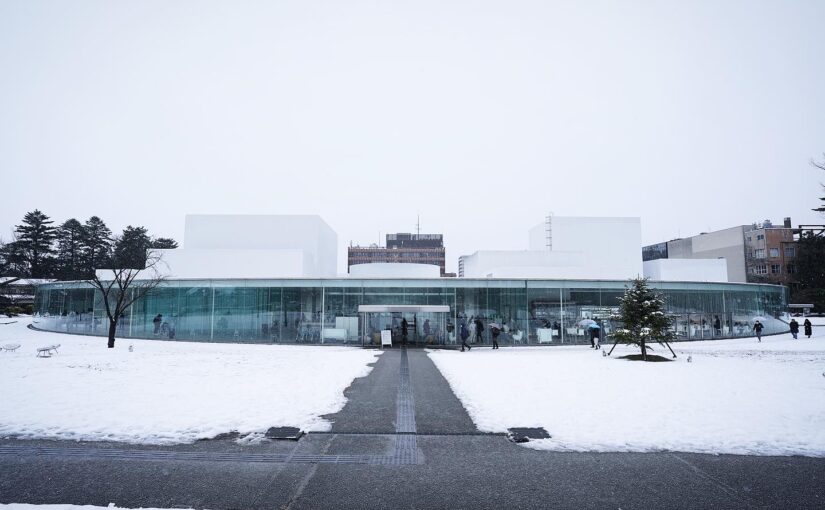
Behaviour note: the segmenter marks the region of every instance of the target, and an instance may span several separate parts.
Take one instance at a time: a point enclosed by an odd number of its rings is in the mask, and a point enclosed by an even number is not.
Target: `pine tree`
[[[622,327],[616,330],[613,336],[619,342],[640,346],[643,359],[647,360],[648,343],[653,341],[662,344],[672,339],[671,320],[664,312],[665,303],[661,295],[649,287],[646,278],[637,278],[630,281],[630,285],[620,300],[619,314],[616,318],[622,323]]]
[[[83,227],[84,236],[82,240],[82,265],[84,273],[84,277],[91,277],[94,273],[95,269],[104,268],[109,266],[111,256],[112,236],[111,230],[107,227],[103,220],[96,216],[92,216],[85,223]]]
[[[118,268],[141,269],[145,268],[147,252],[152,246],[146,228],[127,226],[115,243],[113,259],[113,265]]]
[[[173,238],[167,238],[160,237],[154,238],[151,242],[151,248],[156,249],[174,249],[178,248],[178,244]]]
[[[45,278],[50,276],[52,259],[54,253],[53,244],[55,237],[55,228],[50,225],[54,222],[48,216],[38,210],[26,213],[21,224],[16,226],[15,231],[17,238],[15,245],[26,261],[28,275],[33,278]]]
[[[73,218],[64,222],[56,231],[57,249],[56,275],[61,279],[73,280],[83,278],[82,263],[82,258],[83,240],[85,236],[83,225],[77,220]]]

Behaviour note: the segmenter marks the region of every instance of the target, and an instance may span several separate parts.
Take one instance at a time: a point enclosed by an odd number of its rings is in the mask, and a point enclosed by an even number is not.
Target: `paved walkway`
[[[72,443],[49,441],[0,441],[0,502],[93,504],[104,506],[111,502],[123,507],[262,508],[551,508],[825,508],[825,459],[790,457],[754,457],[664,453],[652,454],[541,453],[510,443],[503,436],[479,434],[447,383],[422,350],[384,352],[369,376],[355,381],[347,391],[350,402],[332,418],[336,421],[330,433],[311,433],[299,442],[275,442],[245,447],[228,440],[159,448],[106,443]]]

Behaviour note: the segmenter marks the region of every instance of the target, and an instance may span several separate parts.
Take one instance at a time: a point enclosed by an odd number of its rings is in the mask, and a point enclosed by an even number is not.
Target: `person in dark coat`
[[[591,348],[600,349],[600,328],[590,328],[591,343],[593,347]]]
[[[721,322],[719,317],[715,315],[714,324],[713,323],[716,336],[721,336]]]
[[[407,344],[408,332],[408,324],[405,318],[402,318],[401,324],[402,342],[405,346]]]
[[[471,349],[470,345],[466,343],[469,336],[469,333],[466,322],[462,319],[460,326],[459,336],[460,336],[462,341],[461,348],[462,353],[466,347],[468,351]]]
[[[752,329],[755,331],[757,337],[759,342],[761,342],[761,335],[763,328],[763,326],[759,320],[756,320],[754,325]]]
[[[476,342],[483,342],[483,333],[484,327],[483,323],[480,318],[476,318],[475,320],[476,336]]]
[[[810,338],[812,334],[812,324],[809,319],[806,318],[803,324],[804,330],[804,332],[807,338]]]
[[[497,326],[499,325],[495,322],[491,327],[491,334],[493,346],[492,348],[494,349],[498,349],[499,347],[497,340],[498,337],[501,331]]]
[[[160,333],[160,329],[162,321],[162,314],[158,314],[152,321],[154,326],[154,332],[153,330],[154,335],[158,335]]]
[[[794,319],[792,318],[789,324],[790,330],[791,333],[794,339],[797,339],[797,337],[799,330],[799,326],[798,322]]]

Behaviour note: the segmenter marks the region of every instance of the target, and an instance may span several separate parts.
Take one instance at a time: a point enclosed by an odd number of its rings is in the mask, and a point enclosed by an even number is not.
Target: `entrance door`
[[[382,330],[390,330],[394,346],[404,345],[403,325],[405,321],[407,328],[406,346],[439,346],[455,343],[455,332],[449,317],[449,307],[445,305],[424,305],[420,306],[400,305],[361,305],[359,309],[362,346],[380,346],[380,336]]]

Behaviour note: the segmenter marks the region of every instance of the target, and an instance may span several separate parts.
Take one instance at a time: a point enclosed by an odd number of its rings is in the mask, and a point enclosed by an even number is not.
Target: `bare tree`
[[[145,267],[141,269],[125,268],[100,270],[100,276],[97,271],[87,282],[100,292],[105,311],[109,322],[108,333],[108,348],[114,348],[115,342],[115,335],[119,321],[132,304],[163,283],[167,277],[159,270],[163,264],[160,253],[150,250],[147,254]]]

